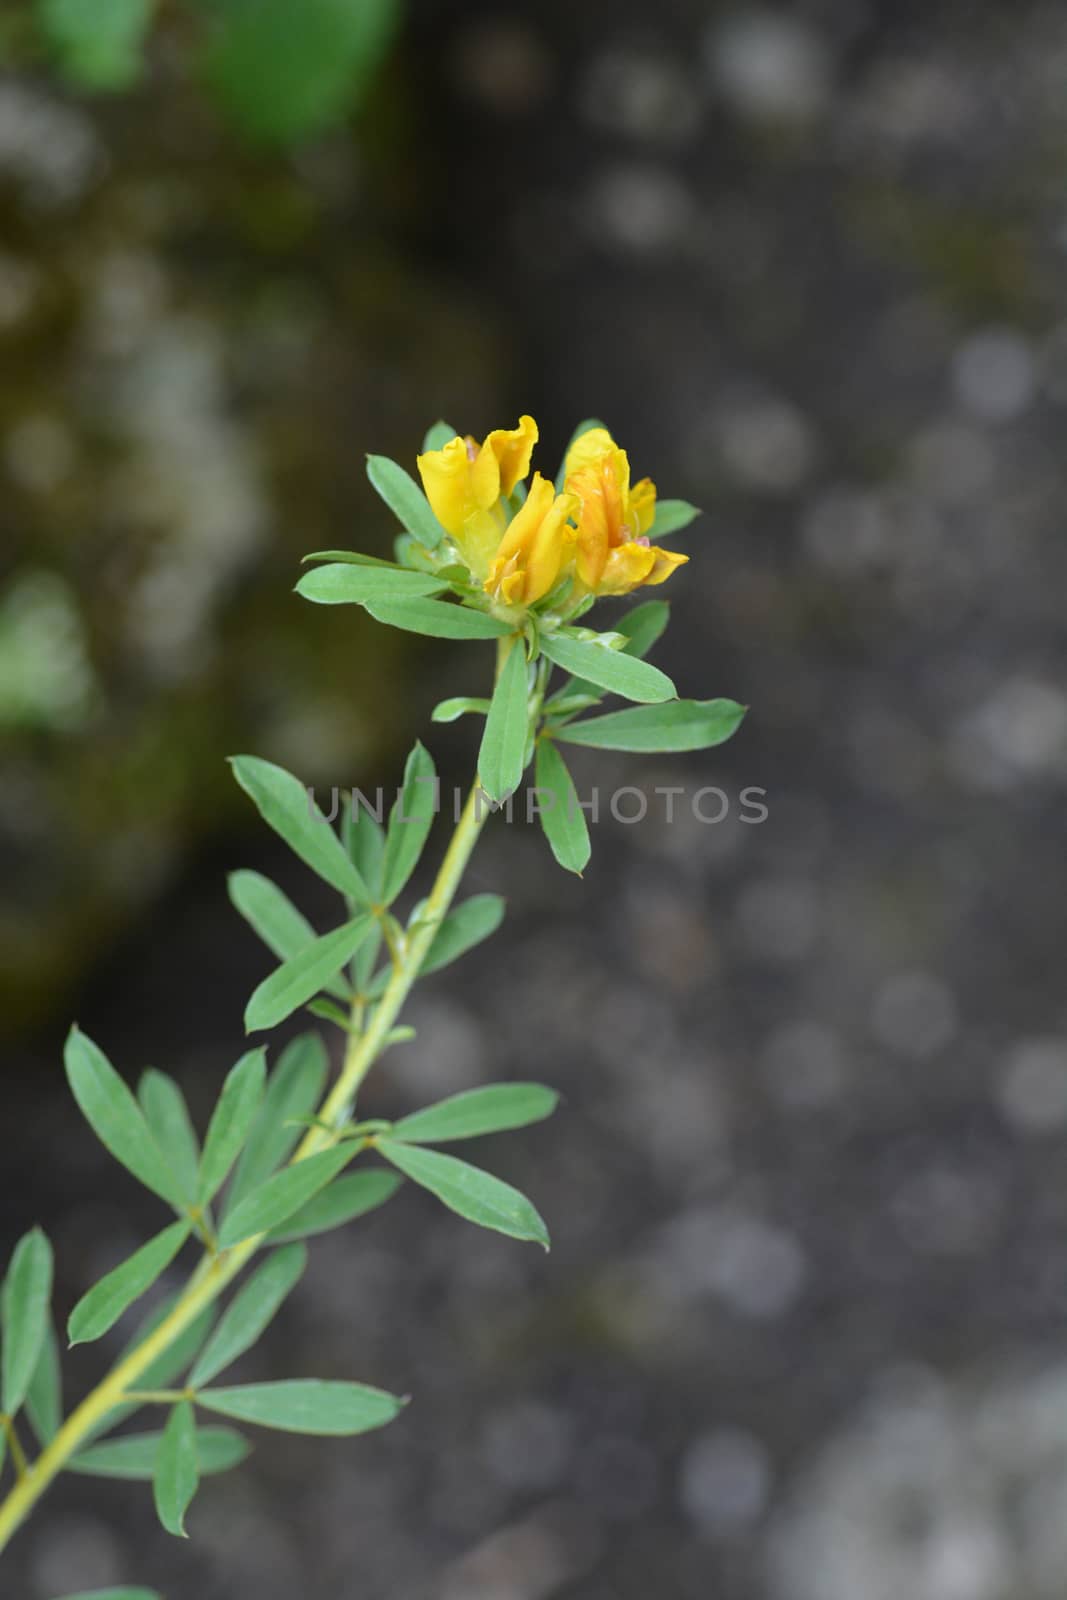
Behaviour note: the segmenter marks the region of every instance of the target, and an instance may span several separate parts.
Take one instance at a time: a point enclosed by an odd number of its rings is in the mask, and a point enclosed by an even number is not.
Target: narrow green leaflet
[[[262,1105],[241,1155],[226,1200],[226,1214],[233,1211],[239,1202],[266,1180],[289,1156],[304,1131],[300,1120],[310,1116],[320,1100],[328,1069],[327,1057],[321,1038],[315,1033],[306,1033],[291,1041],[283,1051],[269,1078]]]
[[[2,1365],[0,1369],[0,1408],[10,1417],[20,1409],[32,1381],[48,1332],[53,1273],[53,1257],[50,1243],[41,1229],[35,1228],[22,1236],[14,1250],[0,1294],[0,1327],[2,1331]]]
[[[551,739],[544,737],[538,740],[535,769],[535,778],[541,827],[557,861],[564,869],[581,875],[591,857],[591,843],[587,824],[568,768]]]
[[[670,619],[670,608],[667,602],[655,600],[640,604],[624,615],[617,624],[617,632],[625,637],[626,641],[622,648],[623,654],[644,658],[665,631]],[[581,679],[573,679],[560,691],[551,697],[546,708],[554,718],[558,715],[572,715],[586,708],[600,703],[601,695],[596,685]]]
[[[638,753],[682,752],[710,748],[725,742],[735,733],[748,709],[726,698],[702,702],[681,700],[661,705],[636,707],[568,724],[557,731],[561,742],[588,747]]]
[[[503,637],[515,631],[513,625],[502,622],[482,611],[433,599],[412,599],[401,601],[368,602],[366,608],[373,617],[384,624],[428,636],[452,639],[491,639]]]
[[[260,873],[249,870],[238,870],[228,876],[228,889],[231,902],[260,938],[280,961],[288,960],[312,943],[316,936],[314,928],[277,885]],[[340,980],[326,985],[330,993],[343,1000],[349,996],[346,987]]]
[[[382,1426],[394,1419],[406,1402],[401,1398],[378,1389],[356,1383],[316,1380],[287,1380],[201,1391],[197,1398],[202,1407],[231,1418],[285,1431],[318,1435],[353,1435]]]
[[[147,1481],[154,1477],[163,1436],[162,1430],[127,1435],[89,1447],[72,1457],[66,1469],[81,1475],[132,1481]],[[249,1454],[248,1442],[233,1429],[221,1426],[209,1426],[196,1429],[197,1462],[202,1475],[220,1474],[239,1465]]]
[[[301,565],[313,562],[336,562],[398,570],[398,563],[355,551],[332,549],[307,553],[301,557]]]
[[[431,712],[431,720],[438,724],[454,722],[463,715],[472,713],[486,715],[489,711],[491,703],[490,699],[475,697],[454,697],[438,703]]]
[[[385,843],[385,830],[377,818],[359,799],[358,792],[354,792],[342,812],[341,834],[343,844],[361,876],[375,898],[379,895],[381,886],[382,861]]]
[[[173,1407],[158,1448],[153,1483],[156,1508],[161,1522],[167,1531],[178,1537],[186,1537],[184,1522],[185,1514],[198,1488],[199,1478],[196,1431],[193,1407],[189,1401],[182,1401]]]
[[[402,1119],[392,1127],[390,1138],[405,1143],[433,1143],[460,1140],[529,1125],[547,1118],[555,1110],[559,1097],[557,1092],[536,1083],[508,1083],[462,1092]]]
[[[657,502],[653,523],[648,533],[649,538],[655,540],[665,537],[686,527],[701,514],[701,509],[681,499],[667,499]]]
[[[246,1238],[275,1229],[298,1211],[358,1153],[351,1144],[332,1148],[309,1157],[278,1172],[240,1201],[225,1218],[220,1229],[219,1242],[221,1249],[229,1248]]]
[[[382,1155],[413,1181],[430,1191],[445,1205],[467,1220],[518,1239],[538,1242],[547,1250],[550,1241],[544,1222],[529,1200],[514,1188],[480,1169],[441,1153],[401,1144],[390,1138],[379,1138],[376,1146]]]
[[[439,787],[433,760],[421,743],[417,741],[407,760],[400,791],[391,811],[383,859],[382,900],[385,905],[390,905],[402,891],[419,860],[435,816],[439,798]]]
[[[236,780],[253,801],[263,818],[290,846],[298,856],[331,886],[363,903],[370,902],[366,887],[332,828],[310,797],[307,789],[296,777],[274,764],[253,756],[238,756],[230,758]]]
[[[426,432],[422,446],[422,453],[441,449],[457,436],[456,430],[443,420],[437,420]]]
[[[181,1207],[181,1197],[170,1169],[134,1097],[102,1052],[81,1030],[74,1026],[68,1035],[64,1055],[66,1073],[71,1090],[83,1114],[105,1148],[143,1184],[169,1203]]]
[[[591,641],[581,640],[558,634],[543,634],[541,641],[542,650],[550,660],[572,674],[631,700],[649,703],[666,701],[675,698],[676,691],[669,677],[658,669],[630,655]]]
[[[261,1105],[266,1078],[265,1050],[259,1047],[244,1054],[227,1075],[206,1134],[197,1185],[197,1199],[201,1206],[207,1205],[223,1183],[246,1140]]]
[[[42,1446],[49,1444],[59,1430],[62,1420],[62,1378],[58,1344],[53,1326],[49,1321],[37,1364],[27,1392],[25,1404],[34,1431]]]
[[[403,1181],[397,1173],[379,1168],[340,1176],[269,1236],[278,1242],[308,1237],[334,1229],[379,1207],[395,1193]]]
[[[434,549],[446,534],[438,522],[421,488],[399,464],[384,456],[369,455],[367,459],[367,476],[373,488],[401,523],[407,532],[427,549]]]
[[[455,908],[442,920],[420,969],[420,974],[424,976],[451,963],[495,932],[502,922],[506,904],[501,896],[486,893],[472,896]]]
[[[143,1075],[138,1086],[138,1100],[149,1127],[175,1179],[177,1188],[183,1200],[190,1204],[195,1201],[197,1172],[199,1163],[199,1145],[181,1088],[171,1077],[155,1069],[148,1069]]]
[[[623,648],[623,653],[643,659],[652,647],[664,633],[670,621],[670,606],[666,601],[652,600],[638,605],[620,619],[616,630],[626,636],[627,642]]]
[[[160,1276],[176,1255],[191,1231],[191,1224],[185,1221],[172,1224],[135,1252],[92,1287],[74,1307],[67,1324],[68,1346],[94,1341],[109,1330],[119,1318]]]
[[[246,1032],[272,1028],[325,988],[338,973],[372,931],[375,922],[369,915],[363,914],[319,938],[270,974],[255,990],[249,1000],[244,1015]]]
[[[90,1591],[84,1591],[64,1597],[63,1600],[164,1600],[157,1591],[141,1587],[121,1587]]]
[[[209,1382],[255,1344],[304,1272],[307,1260],[307,1250],[300,1244],[294,1244],[273,1253],[246,1282],[227,1309],[189,1375],[188,1382],[191,1387],[198,1388]]]
[[[342,563],[332,563],[312,569],[303,575],[295,586],[296,592],[306,599],[319,604],[334,605],[351,603],[363,605],[370,601],[391,601],[438,594],[447,589],[448,583],[434,576],[398,567],[375,567]]]
[[[496,683],[479,750],[478,770],[482,787],[492,801],[501,802],[516,789],[522,777],[529,724],[526,651],[522,641],[516,641],[510,650]]]
[[[557,493],[562,491],[566,475],[566,460],[571,448],[581,435],[593,429],[605,429],[605,424],[597,418],[589,418],[578,424],[567,445],[556,479],[556,487]]]

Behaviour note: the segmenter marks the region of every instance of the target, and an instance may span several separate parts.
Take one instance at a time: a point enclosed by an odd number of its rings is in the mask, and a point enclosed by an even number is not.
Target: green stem
[[[53,1440],[19,1478],[0,1507],[0,1552],[4,1548],[50,1484],[110,1411],[136,1395],[136,1382],[208,1305],[212,1304],[262,1245],[266,1236],[261,1233],[217,1255],[206,1255],[168,1315],[144,1341],[125,1356],[69,1416]],[[318,1112],[324,1127],[311,1128],[292,1157],[294,1163],[337,1141],[335,1131],[346,1121],[361,1083],[380,1052],[411,989],[438,926],[453,898],[490,809],[475,783],[445,855],[418,926],[405,947],[365,1032],[348,1040],[339,1078]]]

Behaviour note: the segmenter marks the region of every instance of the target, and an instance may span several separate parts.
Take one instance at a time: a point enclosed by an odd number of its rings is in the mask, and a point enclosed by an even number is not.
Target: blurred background
[[[130,1077],[151,1062],[177,1075],[201,1119],[242,1044],[241,1009],[270,960],[226,903],[224,872],[251,865],[278,877],[321,928],[327,894],[282,853],[228,777],[224,756],[249,749],[320,783],[390,784],[438,697],[482,691],[480,652],[386,634],[353,609],[314,610],[290,593],[303,551],[338,545],[386,552],[391,531],[362,474],[367,450],[411,458],[436,416],[477,434],[533,411],[550,467],[578,418],[602,414],[662,491],[701,503],[659,659],[689,696],[732,695],[753,708],[734,743],[702,756],[577,761],[578,781],[765,787],[764,825],[662,818],[599,825],[585,882],[566,880],[533,829],[490,827],[468,884],[508,896],[503,933],[421,991],[409,1014],[420,1034],[371,1079],[366,1112],[387,1116],[488,1079],[539,1077],[566,1094],[554,1122],[485,1147],[486,1164],[530,1193],[552,1229],[552,1257],[467,1227],[415,1191],[315,1249],[308,1277],[242,1376],[354,1376],[416,1396],[400,1424],[360,1441],[259,1439],[250,1463],[201,1491],[185,1546],[158,1529],[147,1490],[65,1478],[6,1557],[4,1594],[34,1600],[120,1580],[154,1583],[172,1600],[645,1600],[1059,1600],[1067,1583],[1067,881],[1061,864],[1067,743],[1063,431],[1067,392],[1067,12],[1052,0],[801,0],[791,5],[473,0],[39,0],[0,18],[0,1007],[4,1038],[0,1248],[40,1220],[57,1242],[59,1312],[162,1220],[78,1121],[61,1079],[60,1040],[75,1015]],[[463,722],[431,737],[447,783],[466,780],[474,738]],[[122,1334],[70,1359],[71,1388],[90,1384]]]

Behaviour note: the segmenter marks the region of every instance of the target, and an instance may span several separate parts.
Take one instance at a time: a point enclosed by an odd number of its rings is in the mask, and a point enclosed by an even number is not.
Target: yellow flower
[[[641,585],[663,583],[689,557],[651,545],[646,535],[654,520],[656,492],[654,484],[646,477],[631,488],[629,458],[604,428],[593,428],[580,435],[569,448],[565,465],[565,490],[578,497],[576,571],[580,585],[599,595],[622,595]]]
[[[473,438],[456,436],[442,448],[419,455],[417,465],[428,500],[439,522],[451,536],[474,576],[484,580],[507,525],[507,512],[502,502],[528,474],[532,452],[539,431],[532,417],[524,415],[515,429],[491,431],[480,446]]]
[[[486,591],[502,604],[510,606],[529,606],[545,596],[571,565],[577,533],[568,520],[578,512],[579,502],[574,493],[555,494],[553,485],[538,472],[534,475],[526,501],[512,520],[497,549],[484,585]]]

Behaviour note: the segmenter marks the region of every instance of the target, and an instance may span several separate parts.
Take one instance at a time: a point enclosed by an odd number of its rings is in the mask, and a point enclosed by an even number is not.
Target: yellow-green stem
[[[123,1402],[142,1374],[221,1293],[257,1251],[266,1236],[261,1233],[219,1254],[206,1254],[169,1314],[142,1343],[129,1353],[68,1417],[53,1440],[23,1473],[0,1506],[0,1552],[68,1461],[97,1429],[108,1413]],[[490,808],[476,782],[468,798],[417,926],[407,942],[366,1031],[348,1038],[340,1075],[317,1115],[325,1126],[310,1129],[291,1158],[296,1162],[335,1141],[332,1130],[342,1124],[354,1104],[357,1090],[377,1057],[407,997],[438,926],[452,901]]]

